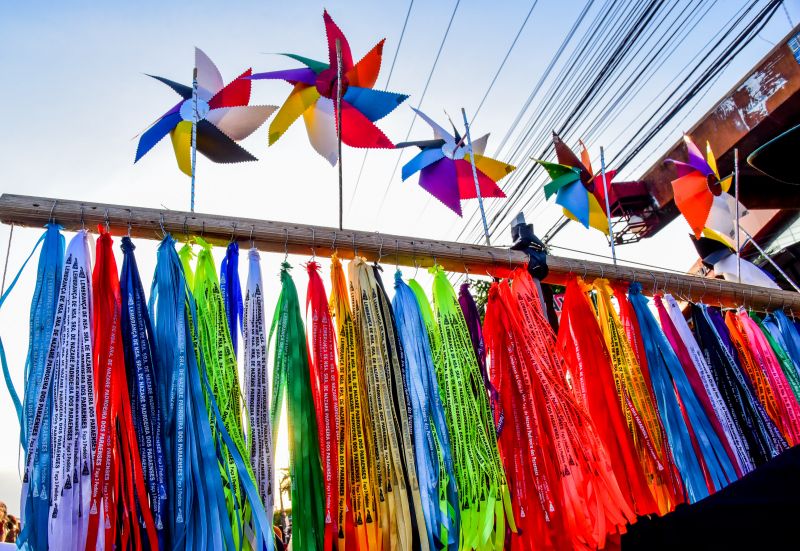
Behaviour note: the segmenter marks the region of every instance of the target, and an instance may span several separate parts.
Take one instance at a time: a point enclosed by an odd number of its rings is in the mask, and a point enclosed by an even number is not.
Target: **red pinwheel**
[[[250,106],[251,81],[247,79],[251,74],[251,68],[225,86],[218,69],[203,51],[195,48],[195,64],[197,71],[197,98],[196,115],[192,87],[162,77],[147,75],[167,85],[182,97],[181,101],[163,115],[142,134],[139,140],[135,161],[139,160],[157,144],[166,134],[170,134],[179,168],[187,175],[192,176],[191,155],[191,138],[193,121],[197,118],[196,146],[198,151],[214,162],[221,163],[231,163],[258,160],[235,142],[248,136],[264,123],[277,108],[276,106]]]
[[[329,64],[293,54],[283,54],[302,63],[307,67],[254,74],[248,78],[255,80],[284,80],[295,86],[271,123],[269,133],[269,145],[274,144],[299,117],[303,116],[310,142],[316,151],[334,165],[338,162],[336,119],[335,115],[339,68],[337,60],[336,41],[340,42],[341,56],[341,141],[351,147],[370,148],[394,148],[393,144],[374,123],[388,114],[409,96],[373,89],[380,70],[384,40],[383,39],[358,62],[354,64],[349,44],[342,32],[325,10],[323,16],[327,35]]]

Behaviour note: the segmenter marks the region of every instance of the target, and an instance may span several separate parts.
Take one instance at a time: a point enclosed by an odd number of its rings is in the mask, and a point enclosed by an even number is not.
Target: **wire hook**
[[[110,228],[109,215],[108,208],[106,208],[104,214],[104,221],[105,229],[107,233],[110,233]]]
[[[80,221],[82,229],[84,230],[86,229],[85,225],[84,214],[84,207],[85,206],[81,205],[80,210]]]
[[[396,272],[397,271],[399,271],[399,239],[396,239],[395,248]]]
[[[188,244],[189,238],[190,240],[188,229],[188,225],[187,220],[188,222],[188,216],[184,216],[183,227],[183,231],[185,238]]]
[[[132,217],[132,210],[128,208],[128,214],[129,214],[127,222],[127,237],[131,238],[132,221],[131,223]]]
[[[315,229],[311,226],[312,242],[311,248],[312,254],[312,261],[316,260],[316,254],[315,233]]]
[[[164,216],[162,211],[160,214],[159,224],[162,232],[164,238],[165,237],[167,232],[166,231],[164,227]]]
[[[284,263],[288,261],[288,245],[289,233],[287,228],[284,228],[285,235],[284,246],[285,257],[284,258]]]
[[[335,230],[333,233],[332,248],[331,246],[332,251],[337,252],[336,244],[337,238],[337,234]]]
[[[251,229],[249,237],[251,248],[255,248],[254,237],[253,239],[254,229],[254,225],[251,225]]]
[[[432,242],[430,243],[429,244],[429,248],[430,252],[433,262],[433,267],[435,267],[438,265],[436,256],[435,255],[433,252],[433,246]]]
[[[354,232],[352,235],[353,255],[353,259],[357,258],[358,254],[358,252],[356,244],[356,236]]]
[[[382,251],[383,247],[383,243],[384,239],[383,236],[380,236],[379,248],[378,253],[378,257],[376,261],[375,262],[376,265],[381,263],[381,262],[383,255]]]
[[[652,296],[655,296],[656,293],[657,281],[656,275],[652,272],[649,272],[650,275],[653,279],[653,285]]]
[[[53,214],[57,204],[57,200],[54,200],[53,204],[50,210],[49,217],[48,221],[51,223],[55,223],[54,215]]]
[[[232,225],[232,231],[229,243],[231,243],[234,241],[235,237],[236,229],[237,225],[236,222],[233,222]]]

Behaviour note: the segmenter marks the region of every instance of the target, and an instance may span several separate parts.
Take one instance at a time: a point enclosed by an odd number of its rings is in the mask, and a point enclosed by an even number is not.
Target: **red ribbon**
[[[118,272],[113,253],[111,237],[101,225],[96,250],[96,262],[93,273],[93,319],[94,338],[93,347],[96,415],[98,420],[98,435],[92,480],[92,493],[86,549],[96,549],[101,509],[103,513],[105,547],[112,548],[118,542],[121,549],[144,547],[140,526],[143,522],[150,549],[158,549],[157,535],[150,510],[130,407],[130,400],[127,386],[120,320],[120,292]]]

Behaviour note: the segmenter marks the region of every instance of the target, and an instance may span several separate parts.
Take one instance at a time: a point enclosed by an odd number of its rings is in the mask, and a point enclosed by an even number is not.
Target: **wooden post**
[[[6,194],[0,196],[0,222],[41,229],[52,218],[69,231],[104,223],[106,211],[112,235],[127,235],[130,222],[130,236],[151,239],[161,239],[161,220],[165,231],[178,235],[202,233],[205,239],[215,245],[226,246],[232,238],[231,227],[243,229],[233,231],[233,238],[249,242],[251,237],[256,247],[263,251],[308,255],[314,247],[318,256],[330,256],[334,251],[334,243],[353,243],[359,255],[371,260],[392,255],[399,266],[432,265],[434,259],[448,271],[464,273],[506,276],[513,267],[527,265],[527,256],[523,252],[481,245],[421,239],[414,237],[348,230],[327,227],[206,214],[69,200]],[[733,307],[743,305],[757,309],[785,307],[800,314],[800,293],[776,290],[686,274],[653,270],[552,256],[548,256],[550,274],[544,281],[561,285],[573,274],[590,280],[601,276],[613,281],[643,283],[643,291],[648,294],[653,286],[646,283],[656,281],[658,289],[694,300]],[[342,257],[352,257],[352,247],[342,247],[339,252]],[[394,244],[395,251],[387,253],[388,244]]]

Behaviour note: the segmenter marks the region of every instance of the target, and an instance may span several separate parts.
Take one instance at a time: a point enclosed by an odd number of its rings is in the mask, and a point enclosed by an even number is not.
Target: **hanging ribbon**
[[[331,270],[332,288],[330,302],[338,333],[339,385],[339,472],[340,487],[338,513],[338,551],[354,549],[368,551],[380,548],[378,519],[375,499],[384,491],[377,481],[377,467],[374,451],[374,432],[367,399],[365,378],[362,367],[363,356],[359,352],[355,326],[348,298],[347,283],[339,257],[335,252],[332,257]]]
[[[639,516],[657,513],[658,508],[639,459],[638,453],[617,393],[611,358],[587,295],[588,287],[580,279],[572,278],[567,283],[561,314],[557,344],[557,348],[568,366],[576,396],[587,410],[595,425],[598,436],[603,442],[620,488],[630,508]]]
[[[306,327],[311,329],[307,338],[311,384],[318,424],[318,439],[321,453],[322,469],[325,491],[325,524],[324,551],[332,551],[338,539],[339,471],[339,452],[338,401],[339,385],[336,358],[336,342],[332,318],[324,285],[319,273],[320,265],[312,260],[307,265],[309,281],[306,297]],[[309,324],[309,309],[311,317]]]
[[[559,473],[559,485],[552,489],[561,492],[562,516],[573,547],[603,548],[608,535],[624,532],[624,525],[636,517],[623,496],[602,443],[587,412],[567,387],[567,367],[556,346],[556,338],[543,310],[540,287],[525,268],[516,268],[512,274],[513,282],[510,288],[508,282],[498,285],[495,301],[500,300],[510,321],[512,331],[516,328],[523,344],[519,346],[521,366],[526,369],[535,393],[534,406],[541,408],[538,416],[543,428],[541,437],[554,443],[549,459]]]
[[[139,452],[142,459],[142,473],[146,483],[150,509],[156,526],[160,548],[164,548],[167,499],[163,430],[162,405],[159,399],[155,369],[155,356],[153,344],[153,330],[134,252],[135,247],[128,236],[122,238],[123,261],[120,284],[122,337],[132,418],[138,441]]]
[[[195,241],[202,246],[197,258],[193,293],[196,302],[198,339],[206,375],[210,383],[210,388],[221,415],[221,422],[232,439],[237,455],[247,457],[241,418],[241,395],[236,358],[234,353],[223,299],[217,278],[210,244],[195,236]],[[242,484],[242,475],[252,480],[253,475],[248,462],[244,473],[239,472],[232,450],[226,442],[219,451],[220,469],[223,479],[230,483],[225,488],[227,505],[235,543],[243,542],[245,537],[244,526],[250,519],[250,504],[246,502]]]
[[[251,248],[248,254],[248,273],[244,311],[243,341],[244,347],[245,399],[248,416],[248,445],[251,464],[262,502],[268,519],[272,519],[274,512],[274,469],[273,432],[270,420],[270,384],[264,304],[264,292],[259,253],[256,248]]]
[[[668,294],[663,298],[657,294],[654,298],[662,330],[676,355],[685,373],[693,392],[698,399],[715,432],[720,440],[735,470],[738,478],[744,473],[749,472],[753,467],[746,452],[743,439],[733,421],[721,396],[700,349],[693,337],[680,308],[674,298]]]
[[[611,304],[611,287],[606,279],[595,279],[593,285],[596,295],[597,318],[611,356],[615,385],[619,401],[638,452],[639,459],[661,514],[667,513],[683,500],[681,483],[675,473],[666,442],[666,438],[649,382],[649,375],[645,376],[642,366],[646,364],[647,358],[642,354],[642,364],[637,358],[635,344],[642,339],[629,340],[626,327],[632,331],[636,329],[634,336],[638,337],[638,324],[624,293],[616,293],[620,311],[626,314],[626,324]]]
[[[657,400],[675,462],[682,476],[690,501],[694,502],[725,486],[737,477],[731,462],[691,386],[676,355],[665,336],[658,326],[641,291],[641,284],[632,283],[628,295],[638,321]],[[690,437],[690,429],[696,438],[694,443]],[[704,471],[708,474],[707,480]]]
[[[239,246],[237,241],[231,241],[228,245],[220,267],[220,287],[225,309],[234,356],[238,355],[238,333],[243,330],[243,306],[242,293],[238,269],[239,259]]]
[[[351,297],[357,340],[363,353],[363,365],[370,415],[373,423],[377,481],[383,492],[378,494],[378,507],[383,545],[387,545],[394,537],[401,549],[415,548],[428,549],[428,538],[420,538],[417,527],[424,523],[412,445],[413,434],[406,405],[408,401],[389,303],[376,278],[376,273],[362,258],[356,258],[348,265]]]
[[[49,400],[51,405],[50,432],[51,473],[50,484],[51,499],[47,532],[48,546],[54,548],[83,548],[86,543],[88,516],[93,459],[92,455],[97,439],[92,362],[92,349],[90,256],[87,230],[80,230],[68,245],[50,343],[30,430],[22,488],[21,510],[26,511],[35,460],[46,421],[44,417]]]
[[[790,446],[800,443],[800,405],[797,401],[776,357],[758,326],[743,309],[735,313],[729,310],[726,315],[726,324],[730,330],[741,361],[764,406]]]
[[[796,370],[800,373],[800,332],[796,324],[792,323],[781,310],[776,310],[769,314],[764,321],[770,329],[773,336],[779,342],[793,362]]]
[[[57,224],[48,223],[46,231],[37,241],[26,259],[0,299],[0,308],[14,288],[26,266],[37,250],[39,245],[43,244],[39,257],[36,282],[30,312],[28,353],[26,359],[24,379],[24,403],[20,402],[12,381],[5,354],[2,339],[0,339],[0,357],[5,383],[14,404],[20,425],[20,441],[25,452],[29,453],[29,442],[37,408],[37,399],[41,391],[59,295],[64,263],[65,240]],[[50,434],[51,399],[47,396],[41,414],[41,431],[31,470],[30,481],[26,487],[28,494],[22,497],[21,520],[23,528],[17,539],[20,545],[27,544],[33,550],[47,549],[51,469]]]
[[[750,312],[750,316],[760,330],[773,353],[776,361],[778,362],[795,399],[800,401],[800,376],[798,373],[793,361],[784,348],[768,329],[763,321],[754,312]]]
[[[702,304],[692,306],[692,317],[696,336],[712,366],[715,378],[730,411],[736,415],[738,425],[743,428],[743,434],[747,441],[749,453],[755,466],[761,465],[786,448],[785,440],[756,396],[744,370],[739,365],[736,351],[731,341],[728,329],[719,311]]]
[[[136,429],[133,417],[127,379],[121,317],[122,302],[117,267],[113,253],[111,235],[100,225],[100,236],[97,242],[96,261],[93,276],[94,342],[94,378],[96,385],[98,433],[91,484],[91,500],[86,548],[90,549],[110,547],[155,549],[159,547],[155,523],[149,505],[142,458],[139,452]],[[101,519],[103,523],[104,534],[99,533]],[[149,444],[145,438],[145,453]],[[160,511],[158,502],[154,507]]]
[[[276,336],[271,413],[272,427],[278,426],[284,393],[287,393],[287,409],[289,433],[292,516],[292,546],[299,550],[321,551],[324,539],[324,497],[321,492],[323,485],[318,442],[317,421],[314,409],[310,377],[308,352],[304,337],[304,331],[296,288],[288,271],[291,267],[284,261],[281,271],[281,291],[270,331],[269,343]],[[276,430],[273,434],[273,441],[277,435]]]
[[[414,291],[402,281],[402,274],[398,270],[395,275],[395,295],[392,303],[398,334],[404,354],[406,370],[406,384],[410,392],[410,405],[413,413],[414,443],[417,470],[430,550],[446,548],[452,551],[458,550],[459,517],[459,506],[449,438],[430,346],[430,339]]]
[[[454,470],[459,494],[460,508],[460,548],[491,549],[499,550],[504,548],[507,522],[512,532],[516,531],[506,477],[497,446],[497,439],[488,397],[484,389],[480,372],[466,325],[454,290],[441,267],[433,267],[433,301],[441,346],[434,360],[438,357],[437,374],[453,455]]]
[[[164,429],[167,466],[170,549],[181,550],[234,548],[217,458],[215,437],[212,433],[198,360],[196,338],[196,310],[173,239],[168,234],[158,246],[156,266],[149,305],[154,330],[158,385],[163,404],[167,404],[164,413]],[[191,251],[187,246],[180,252]]]

